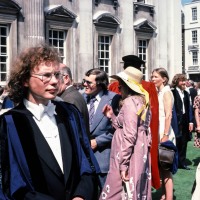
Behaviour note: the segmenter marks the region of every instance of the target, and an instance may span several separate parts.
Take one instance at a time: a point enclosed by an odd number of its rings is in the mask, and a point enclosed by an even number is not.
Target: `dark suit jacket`
[[[80,166],[77,149],[75,147],[75,139],[71,131],[72,131],[68,122],[69,117],[60,104],[55,105],[57,114],[56,117],[60,137],[64,174],[61,170],[49,146],[33,118],[31,113],[27,110],[23,104],[21,104],[15,108],[9,111],[8,114],[11,114],[21,143],[30,172],[33,186],[37,192],[48,196],[43,198],[38,198],[37,195],[31,193],[24,189],[20,190],[15,193],[15,199],[28,199],[32,200],[39,199],[45,200],[49,199],[60,200],[71,200],[75,196],[79,196],[92,200],[94,199],[94,191],[96,186],[94,174],[88,173],[80,174]],[[7,150],[7,133],[6,124],[2,115],[0,119],[1,125],[1,166],[3,190],[9,197],[9,190],[10,180],[9,159]]]
[[[88,112],[87,105],[83,97],[80,93],[74,86],[71,86],[65,90],[60,96],[64,101],[69,103],[75,105],[83,116],[85,122],[86,128],[86,130],[89,136],[90,131],[89,128],[89,116]]]
[[[197,95],[197,90],[192,87],[190,89],[189,87],[190,97],[191,95],[192,107],[194,103],[194,99]]]
[[[183,124],[182,125],[183,115],[183,106],[181,98],[179,94],[179,93],[175,87],[172,91],[174,98],[174,105],[176,113],[177,121],[178,125],[178,129],[179,135],[180,137],[183,133],[189,133],[189,128],[186,129],[188,130],[182,130]],[[190,99],[189,94],[188,92],[184,90],[184,99],[185,113],[186,117],[185,118],[186,120],[184,126],[187,125],[185,126],[189,127],[189,123],[192,123],[193,121],[192,106],[190,104]]]
[[[103,107],[107,104],[111,105],[113,108],[113,110],[117,110],[119,103],[120,95],[110,91],[105,91],[101,98],[100,102],[96,111],[94,115],[94,117],[92,125],[90,132],[91,136],[90,134],[91,139],[96,139],[97,145],[97,149],[94,151],[95,155],[100,167],[101,173],[107,173],[109,169],[110,152],[112,137],[113,137],[114,129],[111,124],[112,124],[110,120],[102,113]],[[83,94],[84,97],[87,102],[87,95]]]

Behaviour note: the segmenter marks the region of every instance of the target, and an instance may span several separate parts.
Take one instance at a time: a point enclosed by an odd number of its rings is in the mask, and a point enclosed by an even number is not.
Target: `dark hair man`
[[[107,104],[111,105],[115,111],[118,106],[120,96],[117,94],[107,90],[108,82],[108,78],[107,73],[99,69],[95,68],[90,70],[85,73],[85,77],[83,80],[83,86],[85,87],[85,91],[83,95],[87,103],[88,108],[89,112],[90,130],[91,146],[94,152],[96,158],[99,164],[101,172],[99,176],[99,182],[100,190],[103,188],[109,168],[110,153],[111,143],[114,131],[111,125],[111,121],[102,113],[103,107]]]

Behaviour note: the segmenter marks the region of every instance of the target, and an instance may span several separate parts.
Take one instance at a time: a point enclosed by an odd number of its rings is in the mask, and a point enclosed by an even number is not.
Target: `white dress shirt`
[[[24,104],[27,109],[33,114],[33,118],[38,126],[43,135],[51,149],[62,171],[63,171],[63,164],[61,150],[59,133],[56,121],[54,114],[56,114],[55,109],[55,105],[49,101],[47,106],[45,106],[42,104],[40,104],[38,105],[31,102],[26,99],[24,99]],[[50,112],[46,111],[48,107],[51,107]]]
[[[101,91],[95,96],[96,100],[94,103],[95,112],[93,113],[95,114],[96,111],[100,102],[101,98],[103,95],[103,91]],[[86,104],[88,105],[87,106],[88,110],[90,109],[90,102]]]
[[[185,114],[185,110],[184,99],[184,91],[177,87],[176,88],[181,98],[183,107],[182,110],[183,110],[183,114]]]

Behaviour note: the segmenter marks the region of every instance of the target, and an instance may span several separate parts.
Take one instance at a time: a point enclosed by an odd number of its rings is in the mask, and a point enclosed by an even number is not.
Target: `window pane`
[[[1,45],[6,45],[6,37],[1,37]]]
[[[57,47],[57,40],[54,39],[53,42],[53,46]]]
[[[6,57],[4,56],[0,56],[0,62],[6,62]]]
[[[7,30],[6,32],[7,28],[5,27],[0,27],[0,30],[1,36],[7,36]],[[0,24],[0,26],[1,26],[1,25]]]
[[[64,43],[61,39],[59,42],[59,47],[63,47],[64,45]]]
[[[6,54],[6,49],[8,48],[4,47],[1,47],[1,54],[5,54],[4,55]]]
[[[99,64],[100,62],[100,66],[103,66],[103,60],[100,60]]]
[[[58,38],[58,32],[54,31],[53,32],[53,38]]]
[[[109,61],[107,60],[105,60],[105,66],[108,66]]]
[[[109,43],[109,37],[105,37],[105,43]]]
[[[0,75],[1,78],[1,81],[6,81],[6,73],[1,73],[1,77]]]
[[[6,72],[6,64],[1,64],[1,72]]]
[[[52,32],[53,31],[49,30],[49,35],[50,39],[52,36]]]
[[[60,31],[59,34],[59,38],[64,38],[64,36],[63,33],[64,35],[63,31]]]

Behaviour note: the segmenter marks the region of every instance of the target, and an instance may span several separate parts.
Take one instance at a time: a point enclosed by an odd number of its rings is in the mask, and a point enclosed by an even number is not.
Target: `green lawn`
[[[191,169],[192,170],[187,170],[179,169],[177,173],[174,176],[174,200],[191,200],[191,192],[193,184],[195,177],[196,170],[197,166],[200,161],[200,149],[193,147],[193,140],[188,143],[187,154],[187,163],[186,163]],[[152,190],[152,199],[155,200],[159,200],[161,196],[161,189],[157,190]]]

